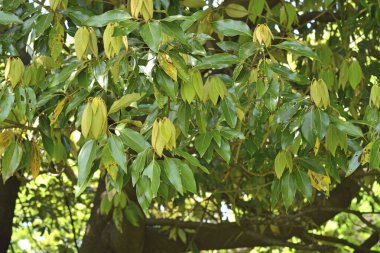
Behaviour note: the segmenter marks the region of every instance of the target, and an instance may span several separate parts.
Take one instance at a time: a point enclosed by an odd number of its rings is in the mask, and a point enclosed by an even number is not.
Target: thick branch
[[[192,229],[200,227],[194,239],[193,239],[198,249],[202,250],[213,249],[221,249],[262,246],[285,246],[302,249],[319,250],[317,245],[291,245],[286,241],[293,236],[300,236],[305,233],[306,227],[297,226],[297,221],[301,219],[309,221],[316,226],[320,226],[350,205],[352,199],[357,195],[359,188],[356,182],[351,179],[346,179],[332,191],[329,200],[322,196],[317,197],[313,205],[301,211],[302,215],[296,215],[284,223],[277,223],[281,219],[274,218],[267,222],[277,226],[282,233],[276,235],[267,227],[263,233],[260,229],[259,224],[246,220],[242,220],[240,224],[234,223],[208,224],[203,224],[196,222],[186,222],[175,220],[150,220],[146,221],[147,226],[146,231],[146,240],[150,242],[144,247],[144,252],[160,253],[163,252],[182,252],[187,246],[179,241],[168,240],[168,235],[160,232],[160,227],[167,226]],[[161,250],[168,249],[168,251]]]

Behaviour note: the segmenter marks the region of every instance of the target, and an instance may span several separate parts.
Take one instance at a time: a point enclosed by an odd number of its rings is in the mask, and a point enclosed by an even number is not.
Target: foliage
[[[261,214],[276,214],[291,213],[310,205],[323,193],[327,199],[331,191],[347,177],[358,174],[371,175],[358,181],[370,190],[378,179],[380,167],[379,109],[380,105],[379,72],[379,47],[374,43],[379,34],[380,3],[374,0],[352,1],[274,1],[252,0],[245,5],[239,1],[181,1],[151,0],[111,1],[51,0],[45,3],[38,1],[4,1],[0,16],[1,32],[0,45],[3,75],[0,92],[0,146],[2,178],[4,182],[14,175],[30,180],[49,174],[49,178],[44,177],[50,188],[57,184],[54,178],[61,178],[62,172],[52,174],[51,165],[73,169],[77,176],[76,197],[88,204],[91,200],[85,191],[92,190],[94,179],[105,178],[107,193],[102,197],[101,212],[112,215],[117,227],[122,231],[122,220],[126,219],[136,225],[141,217],[186,217],[195,220],[223,219],[220,214],[222,205],[233,213],[229,216],[237,220]],[[186,241],[186,232],[177,230],[169,236]],[[57,211],[57,217],[64,215],[56,197],[51,203]],[[131,185],[137,198],[138,206],[125,188]],[[306,12],[319,13],[311,18],[301,14]],[[33,196],[39,196],[38,189],[33,189]],[[187,212],[194,204],[194,213]],[[209,209],[211,214],[201,211]]]

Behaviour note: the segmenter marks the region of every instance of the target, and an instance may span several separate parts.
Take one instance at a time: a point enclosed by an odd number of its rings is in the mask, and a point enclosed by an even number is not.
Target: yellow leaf
[[[122,97],[114,102],[113,103],[108,113],[109,114],[111,114],[118,111],[123,108],[125,108],[131,105],[132,103],[137,101],[141,99],[145,94],[146,93],[130,93],[132,94],[127,94]]]
[[[90,39],[89,40],[89,47],[91,51],[97,59],[98,55],[98,50],[97,39],[96,34],[93,28],[89,28]]]
[[[57,103],[56,107],[53,112],[51,118],[50,124],[51,126],[55,124],[57,122],[58,118],[62,111],[68,99],[68,97],[66,97],[62,99]]]
[[[123,36],[122,39],[125,49],[125,51],[128,51],[129,47],[129,44],[127,36]]]
[[[90,131],[91,127],[91,125],[93,114],[90,101],[88,102],[83,111],[82,117],[81,120],[81,126],[82,134],[86,139]]]
[[[158,58],[159,65],[161,66],[165,73],[171,77],[174,81],[177,81],[177,70],[170,58],[167,54],[159,53]]]
[[[142,6],[144,0],[131,0],[130,3],[131,10],[131,14],[134,18],[138,18],[139,15],[141,10]]]
[[[159,123],[159,119],[156,119],[153,124],[152,128],[151,143],[153,148],[156,149],[157,139],[158,139]]]
[[[316,141],[314,148],[314,153],[316,157],[319,151],[320,143],[319,138],[317,138]]]
[[[163,118],[161,122],[162,122],[159,129],[159,135],[162,136],[165,141],[165,144],[169,142],[172,132],[171,134],[170,120],[169,122],[168,118]]]
[[[59,5],[61,1],[62,0],[49,0],[50,6],[51,9],[55,11]]]
[[[75,34],[74,38],[76,55],[77,55],[78,59],[82,59],[87,49],[90,38],[90,34],[86,27],[80,27]]]
[[[315,172],[311,170],[308,170],[308,175],[311,181],[312,186],[319,191],[322,191],[329,192],[329,185],[331,184],[331,180],[329,176],[323,175]]]
[[[24,65],[20,58],[16,57],[14,58],[8,58],[5,70],[5,78],[9,80],[11,83],[13,89],[19,82],[20,82],[24,75],[25,66]]]
[[[153,0],[144,0],[143,3],[141,10],[144,20],[147,21],[153,18]]]
[[[256,26],[255,31],[254,29],[253,40],[254,42],[258,42],[260,44],[264,43],[266,47],[270,47],[271,45],[271,40],[273,39],[273,35],[271,31],[267,25],[265,24],[260,24]]]
[[[5,131],[0,133],[0,157],[3,154],[6,149],[10,144],[13,139],[14,134],[13,133],[12,131],[8,130]]]
[[[187,82],[182,82],[181,89],[181,95],[184,101],[186,101],[190,104],[196,95],[195,90],[191,83]]]
[[[38,144],[34,142],[32,142],[32,147],[31,162],[30,167],[33,179],[34,179],[39,175],[41,163],[42,160],[40,150]]]
[[[369,163],[370,154],[372,147],[372,146],[374,142],[373,141],[369,143],[364,147],[363,152],[361,156],[360,163],[361,161],[361,165],[363,165],[367,163]]]

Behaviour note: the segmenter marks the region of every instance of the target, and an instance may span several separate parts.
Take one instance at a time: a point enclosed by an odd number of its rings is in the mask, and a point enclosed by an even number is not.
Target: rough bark
[[[7,250],[11,241],[12,229],[14,213],[16,202],[20,185],[20,181],[15,177],[11,177],[11,178],[7,180],[5,184],[0,179],[0,253],[5,253]]]

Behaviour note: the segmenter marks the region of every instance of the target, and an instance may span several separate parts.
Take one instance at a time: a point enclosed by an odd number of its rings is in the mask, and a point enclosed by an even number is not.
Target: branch
[[[375,232],[361,244],[361,247],[364,247],[369,249],[373,247],[375,245],[380,241],[380,234]],[[361,251],[359,250],[357,250],[353,253],[361,253]]]
[[[336,244],[344,245],[349,247],[355,250],[355,252],[366,253],[373,253],[376,251],[371,251],[370,248],[362,246],[363,245],[356,245],[347,241],[347,240],[342,239],[328,236],[312,234],[313,233],[309,233],[307,234],[308,238],[310,238],[315,239],[321,241],[330,242]]]

